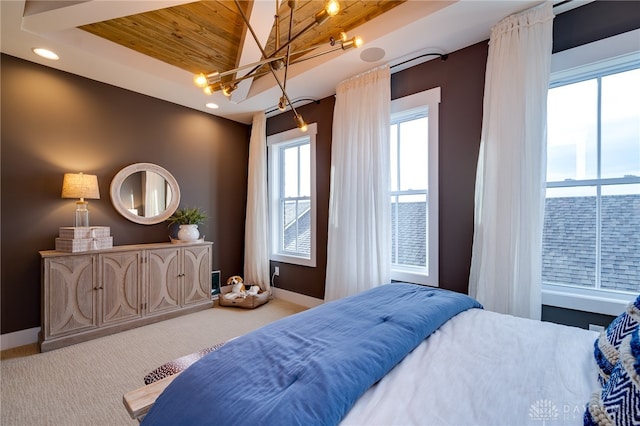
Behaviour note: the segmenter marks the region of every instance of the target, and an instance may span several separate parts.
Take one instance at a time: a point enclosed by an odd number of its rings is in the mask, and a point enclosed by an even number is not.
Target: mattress
[[[360,398],[342,421],[340,425],[509,425],[582,425],[586,405],[592,393],[598,390],[597,367],[593,355],[593,344],[598,335],[593,331],[515,317],[478,309],[471,309],[455,316],[416,348],[397,366]]]

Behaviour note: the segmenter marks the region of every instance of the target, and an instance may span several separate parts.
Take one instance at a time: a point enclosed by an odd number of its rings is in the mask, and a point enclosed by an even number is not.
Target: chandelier
[[[302,35],[313,28],[322,24],[340,12],[340,3],[336,0],[329,0],[325,3],[324,8],[315,13],[310,23],[297,33],[293,35],[294,11],[297,5],[297,0],[288,0],[287,4],[290,9],[289,24],[287,40],[284,44],[280,45],[280,36],[278,6],[279,1],[276,0],[276,13],[274,17],[275,37],[275,47],[273,52],[267,53],[258,38],[238,0],[233,0],[244,22],[261,52],[262,57],[260,61],[222,72],[214,71],[207,74],[201,73],[194,76],[194,83],[209,95],[219,90],[228,98],[236,88],[239,82],[246,79],[255,78],[267,74],[272,74],[281,90],[281,95],[278,102],[278,108],[284,112],[288,105],[292,110],[297,127],[303,132],[307,130],[307,125],[302,117],[294,107],[286,91],[287,78],[289,66],[339,50],[345,50],[355,47],[359,47],[363,41],[358,37],[349,38],[344,32],[335,37],[331,36],[328,41],[330,48],[317,52],[312,52],[323,46],[316,45],[292,52],[291,44]],[[240,76],[237,72],[250,68],[250,70]]]

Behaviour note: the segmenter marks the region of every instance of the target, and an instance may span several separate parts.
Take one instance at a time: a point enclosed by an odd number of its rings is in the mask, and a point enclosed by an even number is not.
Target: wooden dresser
[[[163,243],[117,246],[108,249],[75,253],[71,253],[52,250],[40,252],[42,269],[41,302],[41,329],[39,337],[40,350],[43,352],[204,309],[212,308],[211,292],[212,242],[176,243]]]

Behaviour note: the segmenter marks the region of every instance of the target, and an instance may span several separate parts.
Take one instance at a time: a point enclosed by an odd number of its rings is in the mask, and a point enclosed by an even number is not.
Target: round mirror
[[[119,171],[111,182],[110,191],[111,200],[116,210],[124,217],[136,223],[148,225],[160,223],[164,221],[172,215],[179,206],[180,198],[180,192],[178,184],[174,177],[165,169],[157,165],[149,163],[137,163],[126,167]]]

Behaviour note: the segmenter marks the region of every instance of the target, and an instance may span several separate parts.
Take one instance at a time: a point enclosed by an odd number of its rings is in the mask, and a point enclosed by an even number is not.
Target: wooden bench
[[[175,374],[140,388],[130,391],[123,396],[123,403],[132,419],[136,419],[141,422],[159,396],[164,390],[180,373]]]

